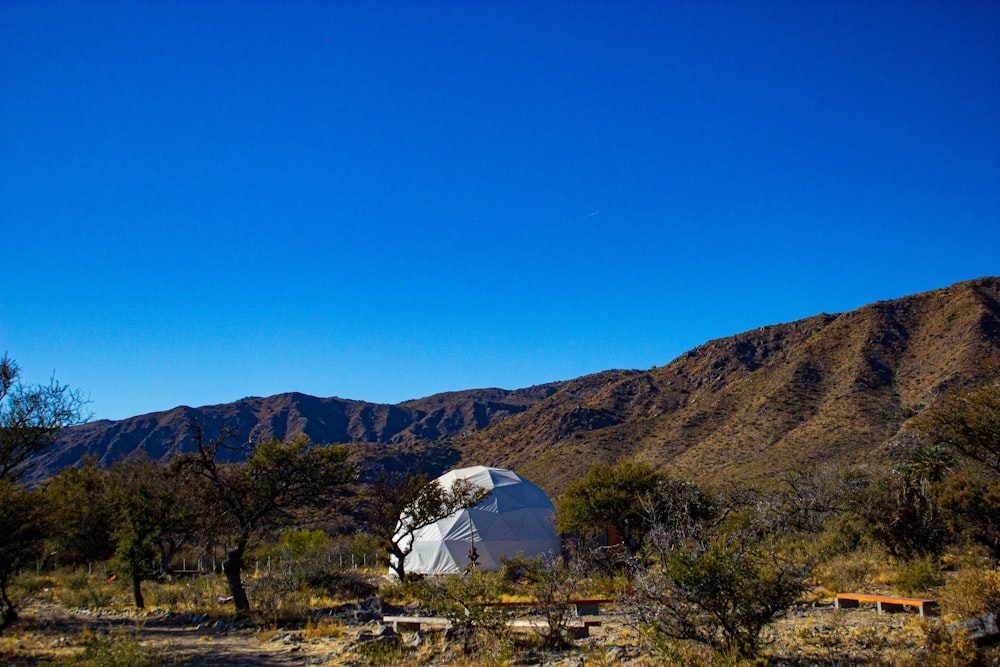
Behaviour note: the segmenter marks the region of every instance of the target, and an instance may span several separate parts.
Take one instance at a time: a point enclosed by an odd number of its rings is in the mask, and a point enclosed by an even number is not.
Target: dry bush
[[[303,631],[303,638],[306,640],[312,640],[322,638],[339,638],[343,636],[345,631],[344,627],[334,620],[327,618],[323,618],[315,621],[311,619],[308,621]]]
[[[485,571],[471,571],[461,575],[430,577],[424,580],[426,605],[429,609],[452,620],[452,625],[447,635],[461,642],[461,650],[467,656],[475,657],[482,664],[503,664],[511,656],[512,640],[507,611],[492,604],[502,599],[503,595],[511,591],[499,572]]]
[[[960,619],[970,619],[986,613],[1000,610],[1000,570],[969,567],[956,572],[939,591],[938,597],[944,611]]]
[[[153,581],[145,582],[143,589],[147,607],[165,609],[174,612],[181,612],[218,615],[232,611],[232,604],[219,604],[220,598],[226,598],[229,594],[228,586],[221,574],[164,581]]]
[[[940,625],[928,625],[926,630],[925,643],[926,651],[921,667],[963,667],[978,664],[978,658],[975,642],[968,638],[964,630],[950,630]]]
[[[364,665],[391,667],[412,664],[412,649],[395,642],[381,642],[374,641],[356,645],[353,650],[356,655],[362,660]]]
[[[69,607],[92,609],[107,609],[116,606],[128,606],[127,600],[131,598],[119,582],[109,582],[90,576],[84,572],[61,572],[56,576],[55,597],[63,605]]]
[[[866,548],[843,555],[834,557],[816,568],[814,575],[817,583],[831,593],[859,591],[880,583],[886,579],[885,553],[875,548]]]
[[[256,578],[249,586],[250,597],[255,611],[265,622],[275,625],[301,622],[307,619],[310,607],[310,595],[299,590],[289,578],[269,575]]]
[[[944,583],[944,578],[936,558],[927,555],[900,562],[897,566],[896,576],[893,582],[896,589],[906,594],[925,594]]]

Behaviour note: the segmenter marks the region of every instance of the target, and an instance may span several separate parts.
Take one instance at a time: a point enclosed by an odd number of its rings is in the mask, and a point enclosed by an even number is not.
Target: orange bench
[[[928,599],[898,597],[870,594],[846,593],[838,593],[835,602],[836,608],[858,607],[861,602],[875,603],[878,613],[904,610],[907,607],[916,608],[922,617],[926,615],[924,610],[928,612],[937,605],[936,601]]]

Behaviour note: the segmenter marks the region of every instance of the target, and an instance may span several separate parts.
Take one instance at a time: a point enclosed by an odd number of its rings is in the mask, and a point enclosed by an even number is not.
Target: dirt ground
[[[225,621],[187,615],[175,616],[157,614],[142,616],[70,610],[48,601],[32,600],[21,608],[22,619],[0,636],[0,664],[24,667],[80,653],[87,637],[121,628],[137,633],[141,645],[155,649],[169,663],[215,667],[279,667],[307,665],[365,665],[371,662],[354,650],[360,633],[377,631],[379,624],[347,625],[332,623],[309,629],[269,629],[242,628]],[[878,614],[872,609],[835,610],[831,604],[797,607],[763,632],[762,651],[777,665],[846,665],[911,663],[921,649],[926,630],[935,619],[923,620],[912,613]],[[662,663],[627,619],[610,609],[589,639],[579,639],[571,650],[553,653],[525,649],[512,664],[554,667],[586,665],[630,665],[637,667]],[[473,664],[448,647],[439,633],[429,633],[421,638],[405,633],[401,638],[416,647],[401,664]]]

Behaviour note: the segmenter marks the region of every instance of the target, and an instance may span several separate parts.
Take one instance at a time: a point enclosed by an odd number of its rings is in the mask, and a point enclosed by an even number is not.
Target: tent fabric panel
[[[467,564],[470,546],[475,545],[478,556],[478,566],[483,569],[499,568],[501,557],[523,553],[528,556],[559,554],[560,540],[555,531],[553,518],[554,506],[542,490],[511,471],[480,466],[450,471],[435,481],[448,488],[459,478],[493,491],[482,503],[468,510],[463,510],[417,532],[413,541],[413,549],[406,563],[406,570],[417,573],[444,574],[460,572]]]

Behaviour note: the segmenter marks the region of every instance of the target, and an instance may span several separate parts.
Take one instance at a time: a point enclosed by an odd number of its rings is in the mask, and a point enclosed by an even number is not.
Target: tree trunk
[[[244,557],[247,545],[247,539],[240,538],[233,547],[228,549],[225,565],[225,573],[236,611],[240,614],[247,614],[250,610],[250,604],[241,578],[242,570],[244,566]]]
[[[14,622],[18,617],[16,609],[12,601],[9,597],[7,591],[6,580],[0,582],[0,633]]]
[[[388,549],[390,556],[388,559],[390,568],[395,572],[401,584],[405,582],[405,558],[407,554],[402,552],[396,543],[390,543]]]
[[[132,570],[131,575],[135,604],[138,609],[144,609],[144,601],[141,589],[142,577],[138,568],[133,567]]]

